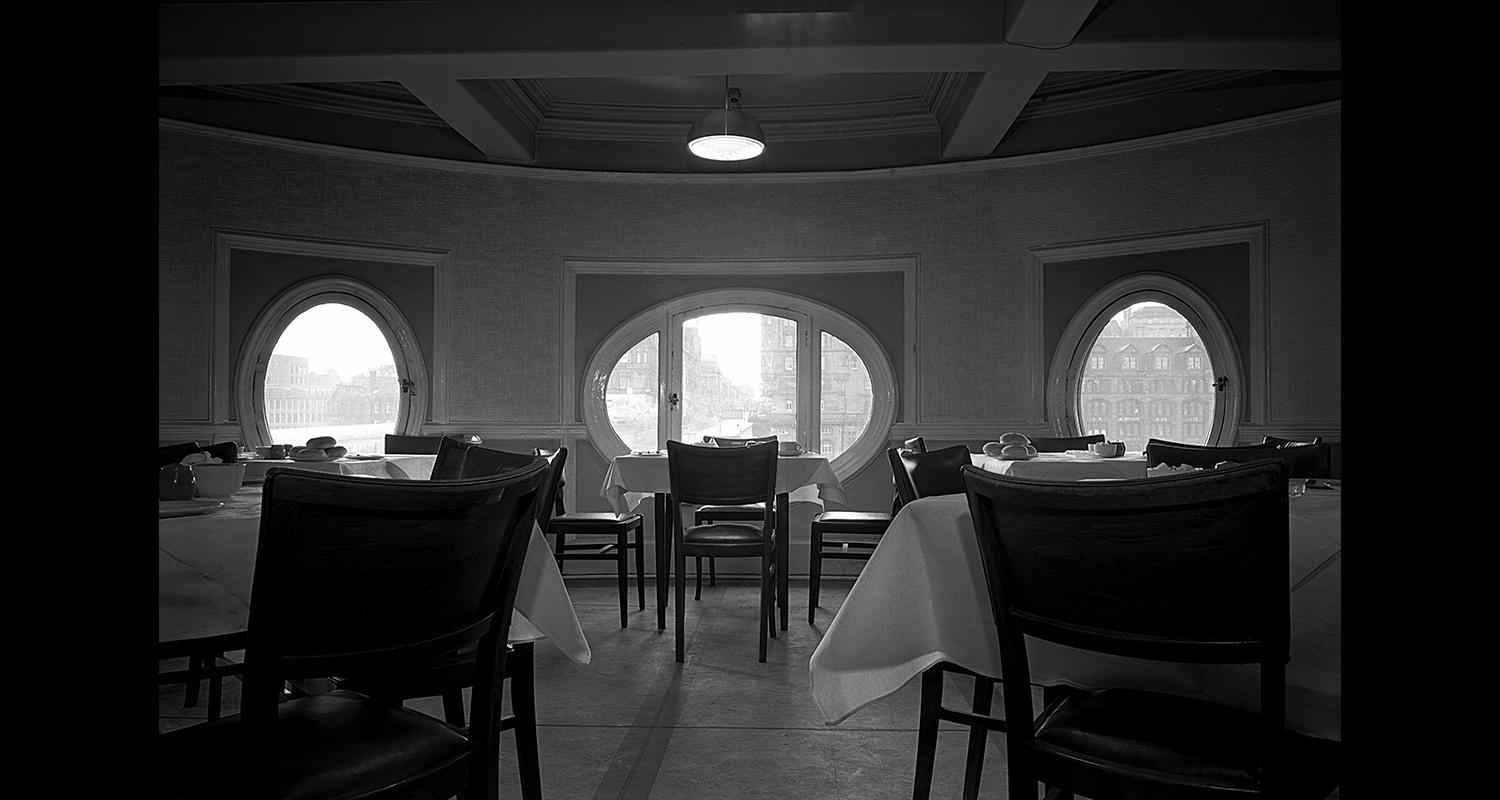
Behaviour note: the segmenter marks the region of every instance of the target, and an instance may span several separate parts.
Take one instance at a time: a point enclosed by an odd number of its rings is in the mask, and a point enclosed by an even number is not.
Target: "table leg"
[[[789,511],[789,493],[777,494],[776,503],[777,507],[775,520],[777,545],[777,587],[780,623],[780,629],[784,631],[788,630],[789,616],[789,554],[790,550]]]
[[[654,494],[655,500],[656,584],[658,629],[666,630],[666,611],[669,597],[672,548],[671,531],[668,521],[669,493],[659,492]]]

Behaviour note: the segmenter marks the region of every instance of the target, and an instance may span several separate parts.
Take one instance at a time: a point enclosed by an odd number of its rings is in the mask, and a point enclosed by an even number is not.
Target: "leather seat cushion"
[[[1132,773],[1183,776],[1192,782],[1251,790],[1259,787],[1259,765],[1255,746],[1258,717],[1252,713],[1195,699],[1138,690],[1112,689],[1094,692],[1072,691],[1039,724],[1034,742],[1040,756],[1056,756],[1109,763]],[[1338,744],[1289,733],[1285,742],[1293,775],[1313,760],[1313,750]],[[1336,783],[1336,777],[1326,776],[1330,782],[1324,794]]]
[[[159,735],[160,762],[175,765],[162,773],[163,797],[243,797],[263,793],[287,800],[313,800],[357,794],[353,787],[375,788],[397,784],[436,765],[461,762],[469,751],[465,734],[440,720],[418,712],[370,700],[355,692],[336,691],[287,701],[279,705],[274,734],[259,746],[247,746],[239,714]]]

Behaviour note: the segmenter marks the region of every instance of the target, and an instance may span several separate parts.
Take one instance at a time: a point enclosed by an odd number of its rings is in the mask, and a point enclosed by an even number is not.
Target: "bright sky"
[[[751,313],[724,313],[700,317],[693,321],[698,326],[704,355],[717,355],[720,371],[734,383],[758,386],[760,382],[760,340],[759,315]]]
[[[311,371],[336,370],[342,378],[348,378],[373,366],[394,364],[393,357],[384,337],[377,326],[361,312],[349,306],[337,303],[328,303],[309,309],[290,324],[275,347],[275,354],[307,357]]]

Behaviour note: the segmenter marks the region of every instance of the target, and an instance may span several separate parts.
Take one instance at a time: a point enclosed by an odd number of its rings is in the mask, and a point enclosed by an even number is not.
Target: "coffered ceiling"
[[[159,115],[163,120],[310,143],[449,160],[550,169],[657,173],[846,171],[945,163],[1054,152],[1131,141],[1330,106],[1342,99],[1340,0],[720,0],[578,2],[563,0],[366,0],[362,2],[200,2],[159,2]],[[742,108],[761,122],[768,140],[765,155],[747,162],[708,162],[687,153],[687,130],[700,115],[723,104],[726,81],[742,92]]]

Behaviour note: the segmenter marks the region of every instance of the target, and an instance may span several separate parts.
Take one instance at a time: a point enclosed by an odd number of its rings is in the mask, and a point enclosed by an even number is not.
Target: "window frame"
[[[605,459],[631,451],[609,422],[605,397],[610,373],[623,355],[652,333],[658,333],[658,443],[680,433],[679,423],[664,400],[670,391],[682,391],[673,375],[680,375],[680,360],[672,354],[680,349],[682,320],[716,313],[751,312],[798,320],[798,437],[816,442],[820,434],[821,409],[822,333],[827,332],[854,350],[869,373],[872,386],[871,418],[864,432],[851,447],[829,461],[839,479],[847,479],[883,453],[896,417],[897,388],[894,367],[873,333],[848,315],[814,300],[788,293],[765,289],[732,288],[708,290],[670,299],[639,312],[606,336],[590,356],[584,373],[583,418],[589,438]]]
[[[414,330],[394,302],[383,293],[367,283],[343,276],[317,277],[296,284],[279,293],[262,308],[247,333],[240,357],[235,362],[235,401],[243,439],[246,447],[273,444],[265,411],[265,378],[274,348],[289,325],[304,312],[318,305],[338,303],[352,307],[370,319],[382,333],[394,359],[398,378],[403,384],[395,434],[407,434],[419,431],[427,412],[427,396],[416,388],[427,386],[426,367]]]
[[[1083,414],[1080,404],[1083,371],[1099,335],[1114,314],[1138,302],[1157,302],[1168,306],[1186,318],[1198,333],[1217,378],[1228,378],[1225,388],[1216,398],[1207,444],[1227,447],[1236,443],[1248,392],[1241,352],[1224,316],[1213,301],[1186,281],[1166,273],[1142,272],[1121,278],[1103,287],[1082,304],[1070,320],[1055,351],[1048,374],[1046,404],[1049,415],[1061,427],[1061,435],[1081,435]]]

